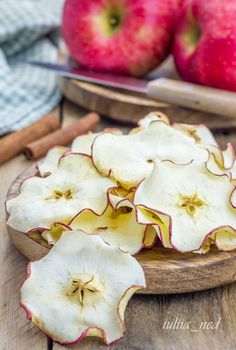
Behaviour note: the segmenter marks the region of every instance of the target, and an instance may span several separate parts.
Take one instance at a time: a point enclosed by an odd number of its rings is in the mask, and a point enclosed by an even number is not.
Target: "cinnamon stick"
[[[98,114],[93,112],[88,114],[74,123],[65,128],[56,131],[34,142],[28,144],[24,149],[24,153],[27,159],[32,160],[38,159],[46,154],[48,150],[55,146],[61,146],[69,144],[75,137],[86,133],[90,131],[94,130],[100,119]]]
[[[17,154],[21,153],[24,148],[27,144],[36,140],[54,131],[59,128],[60,124],[59,118],[53,113],[50,113],[45,116],[39,120],[33,123],[29,126],[21,130],[8,135],[0,139],[0,164],[1,164],[17,155]]]

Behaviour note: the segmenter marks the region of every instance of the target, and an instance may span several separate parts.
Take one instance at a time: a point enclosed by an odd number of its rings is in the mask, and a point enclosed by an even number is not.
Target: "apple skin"
[[[101,71],[117,73],[127,75],[142,76],[160,64],[167,56],[170,52],[174,26],[174,18],[176,14],[177,7],[180,0],[66,0],[64,8],[62,26],[62,34],[72,57],[76,61],[86,68]]]
[[[177,69],[180,75],[184,80],[221,89],[236,91],[236,0],[185,0],[180,8],[177,16],[174,43],[173,44],[173,53]]]

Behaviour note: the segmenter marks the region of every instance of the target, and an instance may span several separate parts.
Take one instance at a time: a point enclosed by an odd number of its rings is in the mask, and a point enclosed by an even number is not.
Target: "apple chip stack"
[[[208,128],[203,125],[174,124],[170,125],[167,117],[159,113],[150,113],[127,135],[116,129],[109,129],[97,134],[86,134],[75,139],[70,149],[58,147],[51,150],[43,162],[38,165],[39,175],[26,180],[22,185],[19,195],[7,202],[7,210],[9,214],[8,224],[13,228],[29,235],[39,231],[42,237],[50,245],[55,245],[64,230],[82,230],[90,234],[98,234],[107,243],[133,255],[145,248],[151,248],[157,240],[165,247],[184,252],[206,253],[214,243],[219,250],[232,250],[236,248],[236,215],[235,206],[236,164],[234,151],[232,145],[228,144],[227,149],[222,151]]]
[[[41,242],[53,247],[44,258],[29,265],[27,276],[21,290],[21,303],[30,319],[41,329],[55,340],[66,345],[75,344],[87,336],[101,337],[107,345],[120,338],[124,332],[124,312],[128,301],[135,291],[145,287],[145,278],[142,268],[133,256],[143,249],[150,249],[157,244],[183,252],[207,253],[214,244],[219,250],[228,251],[236,249],[236,164],[234,151],[232,145],[228,144],[227,149],[222,151],[208,128],[202,125],[175,124],[171,126],[167,117],[159,113],[151,113],[140,121],[139,125],[127,135],[116,129],[112,129],[96,134],[83,135],[74,140],[71,149],[59,147],[50,150],[43,162],[38,164],[38,175],[24,181],[17,196],[5,203],[9,216],[8,225],[35,239],[35,233],[40,236]]]

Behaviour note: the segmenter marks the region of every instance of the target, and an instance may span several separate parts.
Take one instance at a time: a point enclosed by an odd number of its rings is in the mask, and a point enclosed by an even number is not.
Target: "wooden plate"
[[[64,78],[60,78],[59,83],[64,96],[71,101],[89,110],[91,110],[117,121],[125,123],[134,124],[141,118],[152,111],[160,111],[168,115],[172,123],[173,122],[183,122],[193,124],[199,124],[203,123],[213,130],[229,130],[236,129],[236,118],[229,118],[196,111],[167,104],[145,97],[144,95],[136,94],[126,91],[104,87],[71,79]],[[153,79],[161,77],[165,77],[175,79],[179,79],[174,67],[173,60],[170,58],[154,71],[148,78]],[[63,62],[69,58],[65,55]]]
[[[215,250],[205,255],[194,254],[190,253],[184,254],[179,253],[171,249],[157,247],[150,250],[144,250],[136,256],[143,268],[145,273],[147,285],[147,289],[140,293],[151,294],[160,294],[189,292],[203,290],[231,283],[236,281],[236,252],[219,252]],[[8,232],[13,243],[21,253],[31,261],[39,259],[46,255],[49,250],[47,244],[42,245],[26,235],[7,226]],[[19,191],[20,186],[25,179],[36,174],[36,166],[34,165],[18,176],[11,186],[7,195],[7,199],[13,198]]]

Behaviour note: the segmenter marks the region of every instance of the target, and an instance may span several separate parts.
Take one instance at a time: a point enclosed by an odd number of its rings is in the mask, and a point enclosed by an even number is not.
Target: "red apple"
[[[177,17],[177,22],[173,48],[173,52],[177,68],[182,78],[188,81],[214,87],[236,91],[236,0],[185,0],[182,4]]]
[[[66,0],[64,9],[62,29],[63,36],[68,47],[72,57],[83,66],[89,69],[140,76],[150,71],[164,60],[169,53],[173,30],[173,21],[179,0]]]

